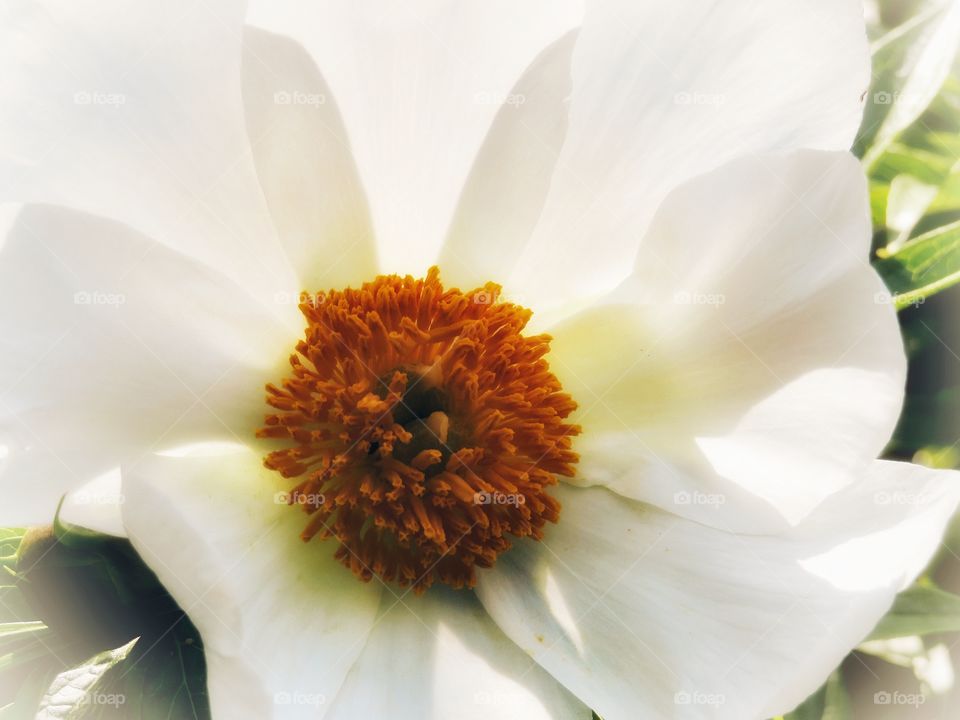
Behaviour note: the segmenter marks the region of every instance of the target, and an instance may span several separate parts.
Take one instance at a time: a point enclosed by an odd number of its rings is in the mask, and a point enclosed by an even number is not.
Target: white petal
[[[16,429],[0,425],[0,525],[7,527],[22,527],[34,525],[47,525],[54,521],[58,505],[63,495],[71,489],[80,487],[104,465],[98,463],[92,452],[79,457],[71,456],[69,464],[58,455],[48,449],[24,444]]]
[[[320,718],[330,706],[320,701],[334,697],[362,649],[375,619],[381,593],[378,583],[363,584],[333,558],[334,545],[299,540],[306,516],[285,504],[280,475],[263,468],[257,455],[245,448],[219,454],[154,457],[123,473],[124,522],[132,543],[198,628],[203,640],[208,666],[208,687],[213,718],[251,717],[281,719]]]
[[[514,274],[513,282],[537,299],[540,310],[606,291],[626,276],[646,227],[664,196],[678,184],[738,156],[760,152],[781,152],[799,148],[842,150],[849,148],[861,119],[862,96],[868,87],[870,63],[860,0],[818,0],[802,3],[785,0],[745,3],[735,0],[683,0],[667,3],[640,3],[629,0],[604,0],[590,5],[574,53],[570,125],[541,221]]]
[[[362,284],[377,274],[376,254],[369,213],[337,105],[325,81],[307,53],[292,40],[249,27],[244,30],[243,88],[247,127],[259,179],[281,241],[300,282],[299,289],[313,292]]]
[[[479,579],[478,595],[499,626],[563,684],[607,720],[641,717],[727,718],[761,720],[788,711],[813,691],[888,609],[897,590],[929,559],[960,497],[960,479],[955,472],[936,472],[905,464],[877,463],[867,477],[832,499],[792,533],[778,536],[746,536],[723,532],[617,496],[603,489],[560,488],[564,508],[558,525],[549,530],[543,542],[521,542]],[[877,504],[879,491],[909,498],[907,502]]]
[[[115,468],[95,478],[65,495],[59,509],[58,516],[59,521],[66,524],[76,526],[112,536],[126,537],[120,507],[124,501],[121,484],[120,468]]]
[[[577,441],[582,482],[607,485],[619,492],[721,527],[761,531],[766,523],[795,522],[850,478],[849,470],[878,456],[895,427],[903,395],[906,363],[894,310],[880,280],[867,261],[870,233],[865,184],[858,162],[849,154],[806,151],[781,157],[759,156],[736,161],[680,187],[667,198],[645,238],[633,277],[601,302],[555,328],[551,367],[581,406],[578,419],[585,431]],[[677,491],[721,495],[722,503],[674,502]]]
[[[132,462],[152,449],[211,438],[251,439],[265,412],[263,385],[279,376],[296,335],[275,322],[272,308],[264,311],[240,287],[191,260],[135,233],[128,227],[61,208],[32,206],[21,213],[0,251],[0,442],[8,447],[9,465],[1,478],[4,513],[24,513],[21,522],[49,519],[64,491],[124,462]]]
[[[579,2],[536,0],[519,4],[505,0],[466,4],[450,0],[411,4],[381,1],[361,4],[344,0],[319,3],[270,0],[252,3],[249,21],[257,26],[295,38],[311,53],[340,105],[364,186],[368,192],[383,271],[421,273],[436,257],[470,167],[501,104],[528,65],[547,46],[579,22]]]
[[[481,147],[461,196],[439,260],[444,282],[464,288],[479,287],[489,281],[504,282],[519,258],[539,219],[567,128],[568,103],[571,85],[570,64],[577,32],[572,31],[542,52],[511,91]],[[522,288],[504,288],[511,301],[523,304]]]
[[[436,587],[423,596],[383,594],[381,613],[364,649],[335,700],[328,720],[353,720],[357,718],[391,718],[417,720],[568,720],[590,720],[592,713],[508,639],[492,621],[471,592],[458,592]]]
[[[175,249],[199,259],[265,298],[294,286],[294,277],[278,242],[257,180],[245,127],[241,87],[242,1],[222,0],[201,4],[180,0],[160,5],[146,1],[104,0],[93,8],[64,0],[5,2],[0,23],[0,97],[5,110],[0,117],[0,198],[57,204],[121,221]]]

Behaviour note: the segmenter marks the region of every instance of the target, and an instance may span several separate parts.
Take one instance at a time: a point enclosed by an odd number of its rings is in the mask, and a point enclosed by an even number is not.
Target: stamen
[[[264,465],[298,481],[289,498],[311,516],[301,538],[337,539],[336,557],[364,581],[377,577],[422,592],[437,580],[457,588],[475,586],[477,568],[490,568],[515,537],[541,538],[546,521],[557,522],[561,505],[546,491],[560,476],[573,476],[577,456],[570,447],[580,427],[564,422],[577,406],[548,369],[549,335],[522,336],[531,311],[509,303],[495,301],[501,288],[492,283],[470,293],[443,289],[436,267],[423,279],[382,275],[359,288],[302,297],[300,308],[307,320],[305,335],[290,358],[291,374],[279,386],[267,385],[267,403],[277,411],[268,415],[258,437],[287,441],[287,447],[268,453]]]

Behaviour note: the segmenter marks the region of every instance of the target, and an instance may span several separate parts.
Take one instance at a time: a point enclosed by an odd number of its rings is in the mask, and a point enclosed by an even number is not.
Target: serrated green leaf
[[[107,651],[94,656],[78,666],[59,673],[54,679],[42,699],[35,720],[78,720],[85,717],[100,706],[118,706],[123,704],[123,694],[105,692],[105,678],[110,670],[125,660],[130,654],[139,639],[135,639],[121,647]]]
[[[919,118],[935,97],[948,75],[960,44],[960,5],[950,0],[936,4],[890,32],[873,45],[873,72],[876,79],[870,92],[857,148],[867,167],[873,166],[899,134]]]
[[[875,261],[875,266],[880,273],[894,297],[895,306],[900,309],[920,303],[927,298],[960,282],[960,221],[922,235],[906,243],[893,254]]]
[[[873,640],[887,639],[912,635],[924,635],[945,632],[960,632],[960,597],[932,586],[915,585],[898,595],[891,611],[881,620],[868,639]]]

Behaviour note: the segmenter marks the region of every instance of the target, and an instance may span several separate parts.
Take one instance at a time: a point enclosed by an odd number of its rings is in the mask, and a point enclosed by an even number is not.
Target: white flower
[[[12,203],[0,265],[3,346],[0,350],[3,523],[47,520],[61,493],[110,468],[122,467],[122,502],[75,502],[73,509],[120,509],[129,537],[202,632],[216,718],[584,718],[683,717],[764,718],[792,709],[863,638],[932,553],[959,497],[957,476],[875,459],[893,431],[903,394],[905,361],[893,307],[873,299],[885,290],[868,263],[870,228],[864,178],[847,150],[858,126],[869,66],[859,1],[595,2],[586,10],[554,2],[311,3],[214,1],[153,3],[104,0],[92,8],[68,2],[8,2],[1,22],[0,198]],[[579,404],[576,477],[549,490],[564,506],[541,542],[526,537],[478,574],[474,592],[436,585],[421,596],[375,580],[362,584],[333,557],[336,540],[301,542],[305,514],[274,500],[294,484],[261,465],[269,444],[253,439],[267,411],[262,387],[290,373],[287,357],[304,330],[298,294],[360,285],[381,273],[424,273],[436,261],[446,288],[501,282],[506,299],[534,309],[533,328],[553,334],[550,369]],[[497,487],[475,507],[498,513],[533,507]],[[155,453],[202,441],[232,441],[215,452]],[[75,296],[121,298],[123,302],[75,302]]]

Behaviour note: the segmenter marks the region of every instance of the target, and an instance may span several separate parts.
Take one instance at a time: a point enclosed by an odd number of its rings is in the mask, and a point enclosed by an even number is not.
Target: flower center
[[[285,441],[287,446],[267,454],[264,465],[298,481],[288,499],[311,515],[301,538],[335,538],[340,544],[334,555],[365,582],[376,576],[421,592],[437,580],[458,588],[474,586],[477,567],[490,568],[515,537],[541,538],[546,521],[557,522],[561,504],[546,492],[559,475],[572,476],[577,458],[570,445],[580,428],[565,421],[577,406],[548,368],[549,335],[522,336],[531,311],[496,299],[501,288],[493,283],[469,293],[442,289],[437,268],[431,268],[425,279],[382,275],[359,288],[301,297],[300,308],[307,320],[305,335],[290,358],[292,372],[279,386],[267,385],[267,403],[275,409],[257,436]]]

